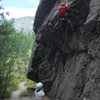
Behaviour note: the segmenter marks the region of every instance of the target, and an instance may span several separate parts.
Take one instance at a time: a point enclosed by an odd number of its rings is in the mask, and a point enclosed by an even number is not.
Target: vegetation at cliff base
[[[5,18],[0,15],[0,100],[4,100],[4,98],[7,98],[12,94],[10,93],[16,89],[19,82],[25,80],[26,80],[25,76],[27,65],[28,67],[28,63],[31,52],[32,45],[34,38],[34,33],[24,33],[23,31],[19,32],[16,32],[15,28],[13,26],[13,21],[15,20],[9,21],[5,19]]]

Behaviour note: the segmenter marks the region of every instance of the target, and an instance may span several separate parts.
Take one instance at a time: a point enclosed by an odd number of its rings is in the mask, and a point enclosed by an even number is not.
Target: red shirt
[[[62,3],[60,7],[58,9],[58,15],[59,17],[63,17],[68,10],[68,5],[66,3]]]

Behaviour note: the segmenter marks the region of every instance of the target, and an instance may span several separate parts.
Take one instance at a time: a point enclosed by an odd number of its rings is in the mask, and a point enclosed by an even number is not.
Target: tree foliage
[[[0,89],[1,87],[0,92],[0,96],[2,99],[3,100],[4,97],[8,95],[8,97],[11,90],[12,92],[14,88],[12,88],[12,86],[16,87],[15,85],[19,82],[18,80],[23,78],[19,76],[24,76],[20,74],[24,73],[23,74],[25,73],[25,68],[28,63],[29,56],[31,47],[32,46],[33,38],[33,34],[26,34],[22,32],[16,32],[14,28],[13,27],[12,23],[9,21],[5,20],[1,26],[0,27],[2,30],[0,30],[0,59]],[[2,26],[3,28],[1,28]]]
[[[17,84],[20,80],[18,79],[21,79],[22,81],[23,75],[21,74],[25,74],[25,68],[27,65],[30,53],[31,45],[32,47],[33,38],[33,34],[28,34],[21,32],[15,32],[17,31],[13,28],[13,24],[12,21],[8,21],[4,19],[2,19],[0,25],[0,100],[4,100],[5,97],[10,96],[10,93],[14,90],[17,85]]]
[[[13,24],[14,20],[9,20],[11,21],[6,20],[5,17],[4,13],[2,13],[4,12],[0,13],[0,100],[4,100],[5,97],[9,97],[11,92],[16,88],[19,81],[24,79],[23,78],[25,73],[25,69],[28,63],[29,58],[31,51],[32,44],[34,39],[34,35],[33,33],[27,34],[29,33],[23,33],[22,31],[20,32],[16,32],[15,27],[14,29]],[[4,9],[1,6],[0,5],[0,10]]]

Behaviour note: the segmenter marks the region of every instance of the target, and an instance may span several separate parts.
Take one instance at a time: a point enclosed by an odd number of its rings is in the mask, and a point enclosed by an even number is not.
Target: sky
[[[37,6],[38,8],[39,0],[2,0],[0,3],[1,6],[2,4],[5,9],[5,11],[8,11],[10,15],[6,18],[10,19],[13,18],[18,18],[26,16],[33,16],[34,17],[36,12]]]

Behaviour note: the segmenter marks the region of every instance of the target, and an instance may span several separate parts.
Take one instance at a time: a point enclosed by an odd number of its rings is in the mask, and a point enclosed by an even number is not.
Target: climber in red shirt
[[[65,13],[69,10],[68,4],[64,2],[63,1],[58,9],[58,16],[60,17],[64,17]]]
[[[56,23],[53,28],[55,29],[55,30],[59,28],[61,24],[65,19],[66,18],[65,15],[68,11],[69,10],[68,3],[65,3],[63,0],[60,6],[59,6],[57,10],[57,14],[58,16],[57,17],[58,21]]]

